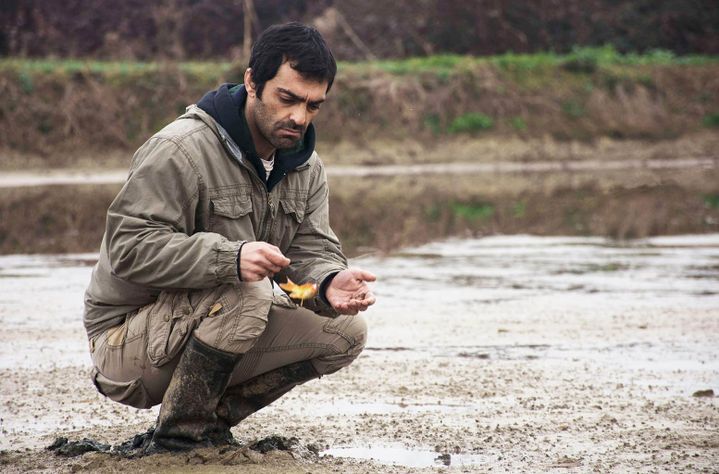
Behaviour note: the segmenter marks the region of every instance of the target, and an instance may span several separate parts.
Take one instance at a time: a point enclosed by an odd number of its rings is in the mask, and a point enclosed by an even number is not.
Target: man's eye
[[[281,96],[280,99],[283,103],[290,104],[294,102],[293,98]]]
[[[309,104],[308,106],[309,110],[314,111],[316,111],[320,109],[320,105],[322,104]]]

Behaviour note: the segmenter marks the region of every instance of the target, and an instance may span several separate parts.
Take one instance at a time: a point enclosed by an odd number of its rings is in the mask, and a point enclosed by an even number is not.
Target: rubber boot
[[[196,448],[229,444],[234,444],[234,439],[230,431],[230,426],[216,415],[216,408],[226,388],[233,370],[241,356],[216,349],[205,344],[192,335],[187,343],[163,398],[157,424],[150,444],[146,450],[147,454],[165,449],[174,450],[184,450]]]
[[[226,390],[217,407],[217,417],[230,426],[235,426],[250,415],[270,404],[291,390],[296,386],[320,376],[310,361],[306,360],[290,364],[259,375],[241,384],[230,387]]]

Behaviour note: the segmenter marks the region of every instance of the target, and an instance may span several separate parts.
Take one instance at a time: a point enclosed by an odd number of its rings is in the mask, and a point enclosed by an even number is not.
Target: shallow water
[[[559,298],[576,306],[591,308],[625,306],[661,307],[668,304],[715,308],[719,306],[719,235],[664,237],[619,243],[600,238],[505,236],[439,242],[399,252],[387,258],[356,259],[353,264],[373,270],[381,279],[375,290],[379,300],[372,313],[411,313],[414,323],[435,322],[459,313],[472,313],[481,319],[483,309],[501,303],[541,305]],[[27,340],[0,337],[0,368],[50,364],[54,367],[89,361],[84,345],[65,346],[65,336],[82,328],[82,299],[96,254],[0,256],[0,319],[4,328],[21,332],[47,328],[50,338],[39,346]],[[448,357],[487,357],[503,359],[542,357],[564,358],[586,356],[589,351],[592,357],[615,356],[617,352],[626,354],[628,364],[651,351],[652,344],[639,347],[614,346],[610,343],[593,347],[558,347],[550,344],[533,347],[511,346],[458,346],[449,338],[441,345],[434,337],[427,346],[422,339],[410,338],[400,348],[407,352],[420,351]],[[386,349],[384,334],[372,334],[368,351]],[[673,348],[677,355],[687,355],[682,348]]]
[[[657,238],[619,243],[600,238],[505,236],[439,242],[404,250],[384,258],[370,257],[353,260],[353,264],[377,273],[379,279],[374,287],[379,302],[366,314],[371,332],[364,355],[367,366],[398,367],[410,361],[431,361],[460,377],[478,377],[482,374],[461,374],[469,362],[500,365],[525,361],[547,371],[572,364],[595,370],[611,366],[605,377],[613,384],[628,386],[647,397],[691,396],[694,390],[719,387],[719,359],[716,342],[718,334],[695,328],[671,332],[654,332],[668,309],[705,313],[719,310],[719,234]],[[85,370],[90,363],[82,322],[82,299],[96,254],[44,256],[2,256],[0,264],[0,370],[31,373],[62,368]],[[337,418],[393,415],[449,417],[461,423],[487,404],[434,397],[409,401],[400,396],[377,399],[370,390],[346,398],[327,395],[322,403],[303,406],[301,416]],[[410,466],[441,466],[443,461],[434,450],[378,442],[369,446],[366,442],[336,442],[324,454]],[[68,419],[51,416],[29,423],[31,410],[2,407],[2,428],[10,433],[0,447],[21,446],[12,436],[50,433],[63,427]],[[450,453],[452,465],[482,464],[484,458],[477,452]],[[112,418],[84,421],[97,426],[112,424]],[[5,379],[0,384],[4,393],[14,388]],[[581,314],[582,322],[575,326],[567,323]],[[40,382],[31,389],[40,394],[45,390]]]

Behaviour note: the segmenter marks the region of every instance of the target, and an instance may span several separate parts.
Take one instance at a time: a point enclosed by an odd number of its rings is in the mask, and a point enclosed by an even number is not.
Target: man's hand
[[[240,265],[241,281],[248,282],[260,281],[267,277],[271,277],[282,269],[290,264],[290,260],[283,255],[278,247],[265,242],[258,241],[256,242],[248,242],[243,245],[241,249],[239,267]]]
[[[330,283],[326,290],[325,294],[326,298],[335,310],[341,314],[350,315],[355,315],[360,311],[364,311],[376,301],[375,297],[369,288],[366,282],[371,282],[376,280],[376,276],[371,273],[358,269],[347,269],[338,273]]]

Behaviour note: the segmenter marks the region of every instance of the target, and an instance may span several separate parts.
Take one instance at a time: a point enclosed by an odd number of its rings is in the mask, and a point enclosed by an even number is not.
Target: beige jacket
[[[270,193],[227,133],[206,112],[192,105],[187,112],[148,140],[134,155],[128,179],[109,208],[98,262],[85,295],[84,325],[90,337],[123,322],[126,314],[154,301],[162,290],[204,289],[238,281],[236,259],[241,243],[247,241],[265,241],[278,246],[291,261],[290,266],[274,278],[283,283],[287,277],[300,284],[309,281],[321,283],[327,276],[348,267],[338,239],[329,226],[328,187],[324,166],[315,152],[307,162],[290,172]],[[318,296],[304,305],[325,316],[337,316],[332,308]]]

